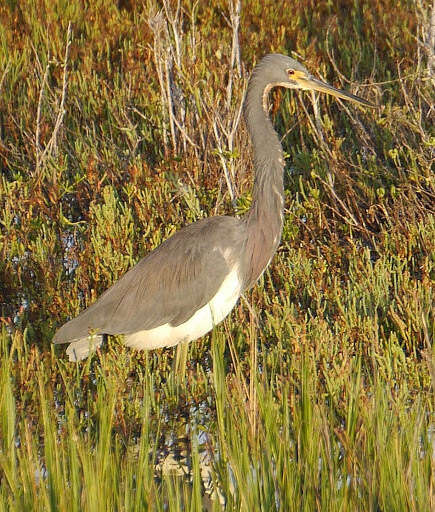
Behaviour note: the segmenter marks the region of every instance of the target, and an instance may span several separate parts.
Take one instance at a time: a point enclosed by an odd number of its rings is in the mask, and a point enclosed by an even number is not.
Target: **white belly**
[[[150,349],[173,346],[181,342],[192,341],[204,335],[211,330],[227,316],[235,305],[240,296],[241,290],[241,285],[238,274],[237,269],[234,269],[226,278],[216,294],[211,301],[200,309],[188,320],[184,323],[177,326],[172,326],[168,323],[149,330],[138,331],[130,334],[126,334],[124,342],[127,346],[138,349]]]

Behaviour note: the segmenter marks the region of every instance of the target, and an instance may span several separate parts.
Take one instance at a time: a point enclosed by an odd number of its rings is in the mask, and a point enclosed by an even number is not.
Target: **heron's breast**
[[[214,297],[205,306],[194,312],[190,318],[185,322],[176,326],[167,323],[152,329],[139,331],[125,335],[125,345],[138,349],[150,349],[173,346],[181,342],[192,341],[204,335],[211,330],[218,324],[228,315],[235,305],[240,297],[242,284],[239,275],[238,269],[234,268],[227,276],[221,285]]]

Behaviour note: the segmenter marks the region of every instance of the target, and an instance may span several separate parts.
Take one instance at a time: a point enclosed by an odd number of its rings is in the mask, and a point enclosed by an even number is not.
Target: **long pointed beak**
[[[352,94],[342,90],[340,90],[311,76],[298,80],[299,82],[305,90],[314,90],[325,93],[343,99],[352,101],[372,108],[376,108],[376,105],[364,99]]]

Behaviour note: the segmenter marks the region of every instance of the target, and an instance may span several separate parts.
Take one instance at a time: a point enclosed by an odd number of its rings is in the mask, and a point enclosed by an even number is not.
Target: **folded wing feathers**
[[[231,264],[228,253],[236,257],[243,244],[243,239],[240,235],[240,220],[230,217],[211,217],[190,225],[178,232],[141,260],[119,280],[101,295],[97,301],[75,318],[69,321],[58,330],[53,340],[54,344],[74,341],[76,353],[80,354],[86,347],[79,338],[87,338],[88,334],[94,330],[96,334],[123,334],[140,330],[153,328],[166,323],[177,325],[187,320],[200,308],[210,301],[229,272]]]

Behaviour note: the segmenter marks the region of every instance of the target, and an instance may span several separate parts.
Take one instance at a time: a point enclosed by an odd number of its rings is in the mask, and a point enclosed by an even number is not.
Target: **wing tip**
[[[69,343],[74,341],[88,336],[93,329],[83,329],[80,325],[78,326],[74,321],[77,319],[72,319],[60,327],[55,333],[52,339],[52,344],[62,344]],[[97,331],[95,334],[99,334]]]
[[[61,333],[62,327],[56,331],[52,339],[52,343],[55,344],[60,344],[68,342],[64,339],[62,339]]]

